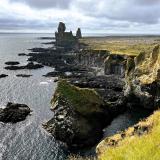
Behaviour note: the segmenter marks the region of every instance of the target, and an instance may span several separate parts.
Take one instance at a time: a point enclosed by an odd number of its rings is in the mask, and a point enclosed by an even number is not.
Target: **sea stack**
[[[76,36],[78,39],[82,38],[81,30],[82,29],[78,28],[76,34]]]
[[[55,44],[57,48],[62,48],[66,50],[70,50],[75,49],[79,46],[78,39],[82,37],[81,33],[81,29],[79,28],[78,28],[76,36],[73,35],[72,31],[66,32],[66,27],[65,23],[61,22],[59,22],[58,30],[59,31],[55,32],[55,36],[56,42]]]

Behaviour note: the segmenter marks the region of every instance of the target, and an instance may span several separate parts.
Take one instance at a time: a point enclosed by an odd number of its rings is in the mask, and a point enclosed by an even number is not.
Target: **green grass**
[[[90,38],[85,38],[81,39],[81,42],[87,45],[88,45],[87,49],[98,50],[107,50],[113,54],[127,55],[131,55],[135,56],[139,54],[142,51],[147,51],[152,49],[155,45],[159,43],[158,41],[155,41],[155,38],[134,37],[126,38],[127,37],[121,38],[103,38],[105,37],[98,38],[92,37]]]
[[[55,99],[60,96],[66,99],[71,105],[71,106],[75,107],[75,109],[81,113],[85,114],[93,112],[101,112],[100,106],[104,104],[103,100],[101,98],[94,89],[82,89],[70,84],[64,80],[61,80],[58,84],[56,91],[56,92],[53,99],[52,99],[51,103],[53,103],[57,100]]]
[[[140,122],[139,125],[144,125],[145,123],[152,126],[149,132],[141,136],[139,136],[136,134],[131,136],[131,135],[126,136],[123,140],[119,141],[118,145],[110,147],[106,147],[104,152],[99,155],[99,160],[159,160],[160,158],[160,111],[157,111],[144,122]],[[131,127],[130,130],[132,129]]]

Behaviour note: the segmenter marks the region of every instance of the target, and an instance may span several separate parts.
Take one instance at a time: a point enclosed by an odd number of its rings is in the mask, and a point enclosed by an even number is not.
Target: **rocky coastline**
[[[160,93],[159,89],[160,85],[160,50],[159,45],[157,45],[149,51],[139,53],[138,56],[113,54],[107,50],[88,49],[78,40],[82,38],[81,30],[79,28],[75,37],[72,32],[65,32],[66,27],[64,23],[59,23],[58,32],[56,32],[56,42],[54,42],[55,46],[48,48],[33,48],[28,50],[32,53],[26,54],[21,52],[19,56],[28,56],[28,64],[24,66],[20,66],[18,62],[6,62],[6,66],[5,69],[13,70],[24,69],[36,69],[41,68],[44,66],[48,66],[54,68],[52,72],[47,73],[42,76],[49,77],[56,77],[55,82],[58,82],[56,90],[51,100],[51,110],[53,113],[53,118],[52,118],[43,124],[43,128],[49,133],[57,139],[67,144],[69,149],[78,149],[95,146],[99,143],[103,136],[103,129],[117,116],[123,113],[128,109],[135,107],[139,107],[147,109],[152,113],[153,111],[157,109],[160,104]],[[33,75],[20,74],[16,77],[29,77]],[[25,112],[23,118],[30,113],[27,110],[27,115]],[[10,120],[14,122],[19,120]],[[99,148],[97,152],[101,152]],[[46,36],[45,39],[49,39]]]
[[[145,55],[149,54],[144,52],[144,55],[132,56],[113,54],[106,50],[99,50],[85,49],[83,44],[79,44],[79,49],[73,48],[69,50],[65,48],[36,48],[31,49],[32,53],[29,54],[28,61],[35,62],[55,68],[54,72],[46,73],[45,77],[59,77],[57,90],[51,101],[52,109],[54,117],[42,126],[58,140],[65,142],[69,148],[82,148],[95,145],[99,142],[102,137],[102,129],[106,126],[118,115],[122,113],[127,109],[133,107],[140,107],[149,109],[152,112],[159,103],[159,91],[155,92],[152,91],[159,85],[159,79],[157,78],[149,84],[141,83],[136,78],[142,74],[146,74],[141,70],[139,68],[139,64],[145,63]],[[103,108],[103,111],[91,111],[87,104],[94,106],[91,101],[81,104],[86,98],[80,99],[82,90],[85,96],[86,87],[89,90],[94,90],[94,92],[102,101],[99,106]],[[152,53],[158,56],[159,50],[159,45],[154,47]],[[68,94],[70,93],[77,96],[69,97],[64,95],[65,89]],[[77,105],[81,108],[83,108],[82,111],[78,111]],[[76,101],[74,104],[72,100]]]

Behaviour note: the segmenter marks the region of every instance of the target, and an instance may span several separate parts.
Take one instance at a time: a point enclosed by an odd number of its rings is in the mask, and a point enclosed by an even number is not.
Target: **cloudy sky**
[[[83,32],[90,33],[137,33],[160,34],[160,0],[0,0],[0,32],[5,31],[14,32],[12,31],[21,32],[55,32],[58,22],[61,21],[65,22],[68,30],[72,30],[75,31],[77,27],[81,27]]]

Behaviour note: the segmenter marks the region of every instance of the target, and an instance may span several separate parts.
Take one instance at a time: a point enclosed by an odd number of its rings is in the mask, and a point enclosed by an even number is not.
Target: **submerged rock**
[[[28,115],[29,115],[31,111],[29,107],[28,106],[24,104],[20,104],[12,103],[9,102],[6,107],[7,108],[1,109],[0,110],[0,121],[6,123],[10,122],[14,123],[25,120],[27,116]]]
[[[57,139],[66,143],[69,147],[73,148],[75,147],[77,148],[82,147],[91,146],[95,144],[99,141],[102,136],[102,130],[106,124],[110,122],[110,118],[111,118],[107,109],[107,107],[101,98],[96,92],[95,90],[91,89],[81,89],[72,85],[71,85],[65,81],[59,81],[57,89],[51,102],[52,106],[52,108],[51,108],[54,113],[54,118],[53,118],[47,122],[44,126],[45,129],[50,133]]]
[[[27,78],[33,76],[31,75],[23,74],[19,74],[15,76],[19,77],[23,77]]]
[[[4,63],[7,65],[16,65],[21,64],[17,61],[9,61]]]
[[[23,53],[19,53],[18,56],[27,56],[27,54]]]
[[[13,65],[5,67],[5,69],[10,70],[15,70],[28,69],[37,69],[45,67],[44,66],[40,64],[34,64],[33,62],[29,62],[27,65],[23,66],[13,66]]]

